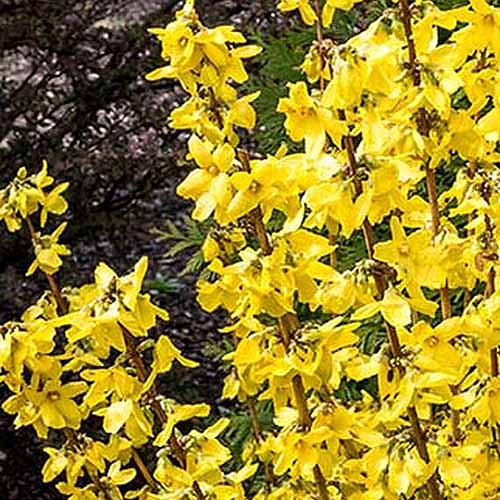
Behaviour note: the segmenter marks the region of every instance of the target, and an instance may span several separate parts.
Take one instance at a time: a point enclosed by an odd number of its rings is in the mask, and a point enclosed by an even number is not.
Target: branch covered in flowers
[[[65,226],[64,222],[50,235],[42,234],[49,214],[63,214],[68,207],[62,196],[66,183],[48,190],[53,183],[45,162],[42,171],[29,177],[24,167],[15,178],[0,194],[0,213],[9,230],[18,231],[25,222],[32,240],[35,259],[27,274],[40,270],[47,278],[50,289],[16,321],[6,323],[0,327],[0,365],[2,379],[12,394],[2,404],[3,410],[15,416],[14,427],[31,426],[46,443],[45,450],[49,457],[42,470],[43,481],[58,480],[57,490],[74,500],[115,500],[124,498],[157,499],[180,497],[202,500],[220,492],[230,498],[243,493],[242,482],[254,473],[256,466],[248,463],[238,472],[226,475],[221,468],[231,457],[230,451],[216,439],[228,425],[228,419],[221,419],[203,431],[193,429],[184,436],[177,427],[179,423],[209,415],[210,407],[205,404],[180,404],[161,394],[157,387],[157,378],[170,370],[175,361],[186,367],[195,367],[196,363],[184,357],[165,333],[154,339],[149,334],[159,319],[168,320],[168,313],[152,303],[149,295],[140,292],[147,269],[147,258],[142,258],[131,273],[121,277],[103,262],[96,267],[94,283],[77,288],[60,288],[55,276],[69,250],[59,241]],[[37,231],[33,218],[40,211],[41,229]],[[153,448],[157,452],[154,462],[145,459]]]
[[[340,46],[327,36],[336,9],[351,9],[356,2],[278,1],[281,11],[298,10],[306,25],[317,24],[317,39],[303,62],[306,79],[289,85],[289,96],[280,100],[277,111],[285,115],[285,128],[291,141],[303,144],[303,152],[289,153],[285,145],[275,152],[246,151],[239,145],[238,128],[252,130],[257,120],[251,104],[258,96],[240,96],[236,86],[247,79],[241,59],[259,52],[230,27],[205,28],[189,0],[166,28],[152,30],[161,42],[165,66],[150,73],[148,79],[178,79],[188,96],[186,103],[171,112],[169,126],[191,131],[188,156],[196,167],[178,187],[178,194],[195,202],[192,218],[214,222],[203,248],[213,279],[198,282],[198,301],[209,312],[221,307],[230,313],[230,325],[223,330],[236,337],[234,353],[227,356],[234,368],[226,380],[225,397],[273,401],[274,426],[254,452],[261,461],[272,463],[277,482],[253,498],[346,498],[358,500],[394,498],[487,498],[499,488],[494,471],[498,463],[498,379],[496,305],[497,226],[498,102],[500,12],[483,0],[443,12],[432,3],[399,1],[366,29]],[[363,234],[367,256],[349,264],[338,257],[359,232]],[[344,387],[356,387],[357,397],[346,398]],[[374,347],[366,348],[366,337],[382,338]]]

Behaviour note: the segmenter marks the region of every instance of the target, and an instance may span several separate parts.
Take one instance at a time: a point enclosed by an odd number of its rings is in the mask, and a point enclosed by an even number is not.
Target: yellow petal
[[[124,400],[126,401],[121,401],[111,404],[108,408],[95,413],[98,414],[104,413],[103,427],[106,432],[113,435],[119,431],[126,422],[132,413],[133,405],[132,400]]]

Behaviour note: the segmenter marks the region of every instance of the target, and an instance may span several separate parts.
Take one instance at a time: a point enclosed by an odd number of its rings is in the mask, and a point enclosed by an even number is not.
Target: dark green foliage
[[[164,279],[160,278],[156,278],[156,279],[149,281],[145,283],[145,287],[149,290],[154,290],[160,293],[167,294],[175,294],[179,292],[181,285],[179,281],[175,279],[170,279],[166,278]]]
[[[250,92],[260,91],[261,94],[255,105],[258,116],[258,124],[253,139],[257,142],[259,152],[274,153],[282,143],[286,143],[294,149],[294,145],[289,140],[283,127],[284,115],[277,113],[276,109],[279,99],[287,95],[288,90],[284,82],[296,82],[302,78],[300,67],[308,48],[316,36],[313,28],[302,31],[290,31],[277,38],[273,37],[266,39],[259,35],[255,36],[253,41],[264,48],[260,61],[262,65],[257,72],[253,72],[250,80],[246,86],[245,91]]]
[[[154,234],[158,235],[158,240],[169,244],[173,243],[164,255],[166,259],[173,258],[188,250],[192,253],[188,260],[185,264],[180,276],[190,273],[195,274],[199,274],[203,269],[205,263],[201,251],[201,247],[208,233],[208,223],[199,223],[184,215],[183,220],[183,227],[181,231],[172,221],[166,220],[166,229],[162,230],[155,230]]]
[[[468,4],[468,0],[435,0],[434,2],[439,8],[444,9],[446,10],[463,6],[467,4]]]
[[[230,414],[231,423],[224,435],[225,440],[230,448],[233,457],[240,457],[246,445],[253,440],[253,431],[252,424],[247,407],[244,405],[238,409],[232,408]],[[255,404],[259,423],[261,428],[264,433],[272,429],[273,421],[273,408],[270,401],[258,402]]]

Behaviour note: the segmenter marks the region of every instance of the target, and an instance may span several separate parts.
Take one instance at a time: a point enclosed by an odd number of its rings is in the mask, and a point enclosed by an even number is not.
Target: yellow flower
[[[37,320],[24,323],[17,323],[11,322],[4,324],[0,336],[0,367],[9,372],[9,375],[13,377],[8,383],[12,384],[21,383],[24,369],[26,367],[39,373],[50,374],[53,370],[58,371],[58,362],[48,356],[52,351],[54,347],[54,337],[56,332],[53,326],[43,320]]]
[[[18,427],[32,424],[40,437],[46,437],[48,428],[62,429],[66,427],[74,429],[79,429],[82,414],[78,405],[73,398],[86,392],[87,386],[84,382],[71,382],[64,385],[58,380],[47,380],[39,390],[37,380],[33,385],[25,387],[23,391],[8,398],[1,407],[10,414],[17,414],[14,424]]]
[[[322,13],[322,23],[325,27],[329,27],[333,20],[334,14],[336,9],[347,11],[351,10],[355,3],[358,3],[362,0],[326,0]]]
[[[384,296],[382,300],[378,302],[373,302],[365,305],[356,310],[352,317],[353,320],[361,320],[372,316],[380,312],[385,320],[390,324],[396,327],[402,327],[408,325],[411,321],[411,309],[407,301],[393,288],[389,288],[384,294]]]
[[[325,144],[327,131],[334,142],[339,145],[341,144],[341,136],[347,134],[347,127],[345,123],[336,119],[331,110],[327,109],[322,102],[317,102],[309,93],[305,82],[300,82],[288,85],[290,93],[289,97],[280,99],[278,104],[277,111],[286,114],[285,127],[292,140],[297,141],[305,140],[305,147],[306,153],[316,156],[320,154]],[[330,96],[325,94],[324,99]]]
[[[44,159],[41,171],[35,175],[28,176],[26,168],[22,167],[18,170],[16,178],[6,187],[0,191],[0,220],[4,220],[9,231],[13,232],[19,230],[22,224],[22,220],[30,216],[42,205],[41,220],[42,228],[45,224],[49,213],[61,214],[65,212],[67,208],[66,201],[62,198],[61,193],[67,189],[69,183],[63,183],[55,187],[49,194],[43,190],[54,183],[54,179],[48,175],[47,171],[48,167],[47,163]]]
[[[302,477],[307,479],[312,477],[312,469],[319,463],[321,445],[333,436],[333,431],[326,427],[320,427],[310,431],[302,432],[291,430],[280,434],[274,444],[275,451],[278,455],[274,472],[278,475],[282,475],[291,469],[293,474],[298,474]]]
[[[202,221],[206,219],[215,212],[215,219],[222,223],[226,222],[226,208],[232,197],[232,188],[227,171],[232,167],[235,156],[234,149],[228,144],[219,145],[214,150],[212,145],[202,141],[194,134],[189,141],[189,148],[190,154],[200,168],[194,170],[188,176],[177,188],[177,193],[181,196],[196,200],[196,206],[192,215],[194,219]]]
[[[65,245],[58,243],[59,238],[66,227],[68,223],[61,223],[51,235],[38,235],[34,243],[35,247],[35,260],[29,268],[26,274],[28,276],[34,273],[39,268],[45,273],[49,275],[56,273],[62,264],[62,260],[59,256],[68,256],[71,252]]]
[[[230,181],[235,193],[230,200],[227,207],[228,216],[231,221],[235,221],[255,208],[260,204],[265,205],[270,199],[278,197],[282,192],[278,186],[281,179],[280,170],[276,163],[272,161],[251,162],[251,172],[238,172],[231,175]]]
[[[167,413],[168,419],[162,430],[156,437],[154,441],[154,446],[163,446],[167,443],[171,436],[175,426],[180,422],[189,420],[195,417],[207,417],[210,411],[210,407],[205,404],[197,404],[195,405],[174,405]]]
[[[277,8],[285,12],[292,11],[298,9],[300,13],[302,20],[308,25],[313,25],[317,17],[315,11],[311,5],[310,0],[279,0]]]
[[[216,95],[228,93],[227,82],[232,80],[238,83],[244,83],[249,78],[241,59],[253,57],[261,52],[261,48],[253,45],[247,45],[240,47],[232,47],[233,44],[240,44],[246,42],[245,37],[231,26],[222,26],[209,29],[202,26],[195,16],[182,15],[164,28],[155,28],[148,30],[160,39],[162,46],[162,57],[169,63],[166,67],[159,68],[149,73],[146,78],[152,81],[165,78],[177,78],[183,86],[191,95],[195,95],[200,84],[213,87]]]
[[[49,213],[60,215],[64,213],[67,209],[68,205],[65,199],[61,195],[68,187],[70,183],[62,183],[57,186],[49,193],[45,194],[44,198],[42,202],[42,210],[40,216],[41,226],[44,227]]]
[[[311,210],[305,222],[306,227],[313,227],[322,228],[326,226],[330,228],[336,223],[340,224],[342,234],[349,238],[355,230],[360,228],[369,212],[371,204],[371,192],[368,188],[359,196],[355,199],[352,184],[341,179],[333,178],[331,180],[317,183],[306,191],[303,199],[305,203]]]

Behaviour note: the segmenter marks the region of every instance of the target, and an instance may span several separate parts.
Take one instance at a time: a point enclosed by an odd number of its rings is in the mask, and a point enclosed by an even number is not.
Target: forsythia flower
[[[281,10],[285,12],[292,11],[298,9],[303,20],[306,24],[311,25],[314,23],[317,18],[315,11],[311,5],[310,0],[280,0],[277,7]]]
[[[63,183],[57,186],[51,192],[45,192],[45,188],[53,184],[54,180],[47,173],[48,166],[45,160],[41,171],[37,174],[28,176],[26,168],[22,167],[18,170],[16,178],[6,187],[0,191],[0,220],[4,220],[9,231],[13,232],[19,230],[22,224],[22,220],[27,218],[31,215],[42,205],[41,218],[41,223],[42,227],[45,225],[48,213],[53,213],[59,215],[65,212],[67,208],[67,204],[61,195],[68,188],[68,183]]]
[[[232,188],[228,172],[232,167],[235,157],[234,149],[228,144],[219,145],[212,151],[213,146],[202,141],[194,134],[189,141],[189,153],[195,160],[199,168],[191,172],[185,180],[178,186],[177,191],[179,195],[196,200],[196,207],[193,213],[193,219],[204,221],[215,211],[215,219],[223,223],[227,218],[225,211],[232,197]]]
[[[64,245],[58,243],[59,238],[67,225],[66,223],[62,223],[58,227],[51,235],[39,235],[35,241],[35,260],[29,268],[26,274],[28,276],[34,273],[39,268],[45,273],[51,275],[57,272],[62,264],[62,260],[59,256],[66,256],[71,254],[70,250]]]
[[[319,154],[324,147],[327,133],[336,144],[340,144],[341,135],[348,132],[345,124],[334,117],[331,111],[324,107],[323,102],[319,102],[309,95],[306,82],[297,82],[299,83],[289,85],[290,97],[281,99],[276,110],[286,115],[285,127],[292,140],[297,141],[305,140],[305,149],[312,154]]]
[[[279,0],[277,8],[285,12],[292,11],[298,9],[302,19],[307,25],[311,25],[318,19],[315,11],[311,4],[311,0]],[[326,27],[330,26],[332,22],[334,13],[336,9],[348,11],[356,4],[362,0],[326,0],[321,16],[323,25]]]
[[[16,427],[33,425],[39,436],[46,438],[48,428],[61,429],[67,427],[74,429],[79,429],[82,413],[73,398],[86,392],[87,385],[83,382],[71,382],[63,386],[59,380],[47,380],[41,389],[36,388],[36,384],[24,388],[23,392],[12,396],[5,401],[2,407],[6,412],[17,415],[14,423]]]

